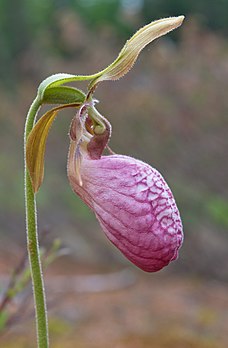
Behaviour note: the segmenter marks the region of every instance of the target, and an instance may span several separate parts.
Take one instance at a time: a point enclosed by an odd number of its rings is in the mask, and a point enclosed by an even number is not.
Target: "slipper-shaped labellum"
[[[105,145],[101,142],[93,141],[98,137],[94,135],[87,146],[87,150],[83,149],[80,154],[80,169],[77,168],[77,158],[79,154],[78,141],[71,141],[68,163],[68,176],[72,188],[94,212],[105,234],[130,261],[145,271],[154,272],[159,270],[177,258],[179,249],[182,243],[183,238],[181,218],[172,193],[169,187],[159,172],[147,164],[133,158],[121,155],[111,155],[103,156],[97,155],[97,147],[88,146],[92,143],[101,144],[102,151]],[[80,178],[77,174],[80,170]],[[75,116],[80,117],[79,113]]]

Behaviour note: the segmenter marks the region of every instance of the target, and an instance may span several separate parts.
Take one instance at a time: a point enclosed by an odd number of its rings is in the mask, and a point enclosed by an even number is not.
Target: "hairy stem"
[[[28,136],[32,129],[33,128],[37,113],[41,105],[41,103],[37,97],[33,102],[28,112],[26,120],[24,138],[25,171],[25,196],[26,218],[27,246],[29,258],[30,268],[32,280],[34,301],[36,317],[36,323],[38,346],[40,348],[48,348],[49,345],[48,340],[48,325],[46,304],[44,286],[43,278],[42,273],[38,239],[37,224],[36,199],[35,195],[33,191],[31,180],[27,169],[26,160],[26,144]]]

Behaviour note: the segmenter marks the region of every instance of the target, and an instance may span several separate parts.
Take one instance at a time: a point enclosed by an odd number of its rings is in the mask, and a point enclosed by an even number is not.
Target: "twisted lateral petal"
[[[84,157],[81,164],[81,175],[83,183],[83,187],[80,187],[71,165],[71,156],[70,154],[68,166],[68,175],[70,183],[74,192],[80,196],[85,202],[95,213],[103,230],[112,243],[116,245],[123,254],[131,261],[140,268],[149,272],[154,272],[159,270],[177,258],[179,249],[183,240],[182,225],[180,215],[171,191],[167,184],[159,172],[147,164],[133,158],[120,155],[104,156],[97,160],[92,160]]]

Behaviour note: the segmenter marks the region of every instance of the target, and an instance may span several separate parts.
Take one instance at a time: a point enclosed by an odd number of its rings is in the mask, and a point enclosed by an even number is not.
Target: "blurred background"
[[[100,85],[95,95],[99,102],[98,109],[113,124],[113,133],[110,145],[114,152],[132,156],[148,162],[162,173],[172,188],[183,219],[185,240],[178,260],[157,274],[146,274],[133,267],[105,237],[92,213],[71,191],[66,174],[66,166],[69,141],[68,131],[73,112],[63,111],[55,122],[48,139],[44,183],[38,195],[39,230],[42,236],[44,254],[54,256],[45,272],[45,277],[50,315],[50,334],[53,348],[63,347],[136,348],[146,347],[165,348],[228,347],[228,191],[227,187],[228,169],[227,151],[228,145],[228,40],[228,2],[223,0],[90,0],[0,0],[0,194],[0,300],[4,298],[11,271],[25,273],[25,234],[23,184],[23,131],[25,116],[40,82],[49,75],[59,72],[78,74],[90,74],[101,70],[113,61],[125,42],[139,27],[161,17],[185,14],[186,18],[182,27],[149,45],[141,54],[132,71],[118,82],[106,82]],[[31,291],[27,280],[4,307],[0,319],[0,347],[35,347]],[[86,83],[78,83],[77,87],[86,89]]]

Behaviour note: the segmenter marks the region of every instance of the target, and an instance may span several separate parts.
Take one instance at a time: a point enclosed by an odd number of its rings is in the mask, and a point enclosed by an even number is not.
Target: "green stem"
[[[48,341],[48,325],[46,304],[44,286],[43,278],[42,273],[38,239],[37,224],[36,199],[35,195],[33,191],[31,180],[27,169],[26,160],[26,144],[28,136],[32,129],[34,125],[37,113],[41,105],[40,101],[37,96],[31,106],[28,112],[25,126],[24,143],[25,165],[25,195],[26,217],[27,245],[33,288],[34,303],[35,307],[36,319],[36,323],[38,346],[40,348],[48,348],[49,344]]]

